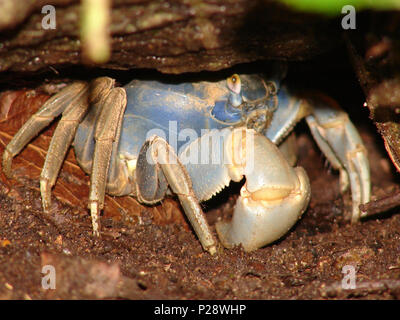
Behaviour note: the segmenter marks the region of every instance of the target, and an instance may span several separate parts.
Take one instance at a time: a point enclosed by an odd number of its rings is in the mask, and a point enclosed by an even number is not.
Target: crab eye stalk
[[[227,79],[227,84],[229,89],[233,92],[237,94],[239,94],[241,90],[241,81],[239,75],[235,74],[233,75]]]

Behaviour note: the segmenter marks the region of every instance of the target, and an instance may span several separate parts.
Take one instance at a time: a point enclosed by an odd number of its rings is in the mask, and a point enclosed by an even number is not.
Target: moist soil
[[[2,184],[0,190],[0,298],[5,299],[273,299],[396,299],[400,297],[400,208],[371,217],[356,224],[350,224],[348,218],[351,207],[351,192],[339,193],[338,175],[329,165],[312,139],[306,126],[300,124],[296,130],[299,154],[298,165],[304,167],[310,177],[312,192],[310,204],[300,221],[279,241],[250,253],[244,252],[242,248],[223,249],[215,257],[204,252],[192,229],[183,223],[156,224],[150,210],[143,210],[137,223],[131,224],[106,217],[102,218],[102,237],[96,240],[91,234],[91,225],[89,213],[80,214],[72,207],[53,198],[54,204],[48,214],[42,212],[40,194],[37,190],[38,181],[27,178],[17,186]],[[349,66],[338,68],[333,64],[326,69],[327,61],[323,60],[318,66],[307,64],[293,69],[296,75],[288,79],[294,84],[302,82],[305,74],[308,82],[318,84],[336,98],[349,113],[360,132],[369,154],[371,170],[373,200],[399,191],[399,177],[386,153],[381,139],[368,118],[367,109],[362,107],[364,98]],[[231,215],[241,185],[233,184],[216,197],[203,205],[208,220],[215,233],[215,222]],[[351,266],[355,276],[355,289],[342,287],[346,266]],[[46,289],[48,269],[42,267],[53,266],[56,273],[56,289]],[[303,72],[309,68],[317,71]],[[326,70],[322,75],[320,67]]]

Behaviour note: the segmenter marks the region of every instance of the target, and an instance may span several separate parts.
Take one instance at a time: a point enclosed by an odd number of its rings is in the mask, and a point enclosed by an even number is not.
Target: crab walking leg
[[[143,201],[143,193],[140,189],[152,189],[147,186],[143,186],[140,182],[145,180],[140,176],[145,173],[151,171],[151,167],[155,165],[160,168],[169,186],[178,197],[183,208],[190,222],[204,249],[213,255],[217,252],[216,241],[207,222],[197,199],[193,191],[192,186],[191,179],[187,171],[179,159],[174,150],[165,140],[157,136],[153,136],[148,140],[142,148],[139,155],[136,174],[138,182],[138,192],[139,200]],[[162,180],[156,177],[158,185],[162,184]],[[147,202],[151,203],[152,199],[148,199]]]
[[[74,137],[78,126],[86,114],[88,109],[92,103],[96,103],[99,97],[108,95],[109,90],[113,87],[114,81],[110,78],[96,78],[90,85],[90,90],[87,91],[87,94],[81,95],[79,99],[73,101],[69,107],[62,113],[62,117],[54,133],[49,147],[41,174],[40,181],[40,188],[43,208],[46,212],[51,204],[51,190],[55,183],[64,159]]]
[[[114,142],[118,144],[120,129],[127,101],[126,96],[126,91],[122,88],[113,88],[107,96],[100,102],[101,111],[96,126],[95,137],[95,148],[92,167],[90,184],[89,205],[92,220],[93,232],[95,236],[100,236],[100,219],[99,221],[100,211],[104,205],[105,192],[108,172]]]
[[[220,221],[216,225],[217,232],[223,245],[228,248],[241,244],[246,252],[255,250],[280,238],[292,227],[301,216],[308,204],[310,196],[310,187],[307,175],[301,167],[294,168],[290,166],[278,148],[267,138],[249,129],[235,129],[228,138],[225,149],[230,163],[230,175],[233,180],[237,181],[245,175],[246,181],[240,192],[240,196],[237,201],[231,222]],[[235,158],[241,160],[235,162]]]
[[[5,149],[3,155],[2,164],[3,170],[7,177],[11,178],[12,174],[11,169],[12,159],[43,129],[47,126],[58,116],[63,112],[75,105],[77,101],[81,101],[83,97],[87,94],[87,84],[82,82],[77,82],[68,86],[46,101],[42,107],[25,123],[15,135]]]
[[[346,113],[333,104],[329,105],[327,104],[322,107],[319,106],[315,107],[313,113],[305,118],[314,138],[321,150],[335,168],[340,170],[340,179],[341,191],[345,191],[346,187],[350,183],[353,204],[351,221],[354,223],[360,220],[361,214],[359,207],[360,204],[364,204],[370,200],[370,171],[368,158],[366,149],[356,129],[348,117]]]

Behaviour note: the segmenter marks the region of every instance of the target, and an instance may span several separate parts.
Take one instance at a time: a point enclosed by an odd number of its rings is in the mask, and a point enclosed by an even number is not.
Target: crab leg
[[[370,172],[368,159],[366,149],[356,129],[348,117],[347,113],[339,109],[333,102],[320,100],[319,104],[325,102],[323,106],[318,105],[313,108],[313,113],[305,118],[314,138],[321,150],[329,160],[333,167],[340,171],[340,181],[341,191],[344,192],[350,183],[353,204],[351,221],[354,223],[360,220],[361,214],[359,207],[360,204],[364,204],[370,200]]]
[[[216,241],[211,231],[200,206],[199,202],[194,193],[192,187],[191,179],[187,171],[179,159],[174,150],[165,140],[157,136],[152,136],[143,146],[140,152],[137,163],[136,176],[138,188],[138,199],[143,202],[152,203],[156,200],[160,200],[166,190],[165,181],[178,197],[183,208],[191,224],[203,247],[207,251],[212,255],[217,252]]]
[[[76,100],[64,111],[51,140],[44,165],[41,173],[40,182],[40,186],[43,208],[45,212],[49,209],[51,202],[51,190],[54,185],[62,165],[64,159],[74,137],[78,126],[86,114],[88,109],[92,104],[97,102],[104,95],[105,97],[113,86],[114,82],[111,78],[96,78],[90,85],[90,97],[86,94],[80,96],[80,99]]]
[[[40,188],[42,200],[42,205],[45,212],[50,208],[51,202],[51,190],[55,183],[67,152],[75,135],[76,129],[79,123],[86,113],[89,106],[87,100],[87,96],[82,96],[80,100],[77,100],[75,104],[71,105],[71,107],[64,111],[61,119],[57,126],[51,141],[42,170],[40,178]]]
[[[222,221],[216,224],[217,233],[223,245],[228,248],[241,244],[246,251],[252,251],[278,239],[286,233],[296,222],[301,216],[307,206],[310,196],[310,187],[306,172],[300,167],[292,168],[279,150],[269,139],[251,130],[241,128],[233,131],[227,141],[226,151],[231,163],[229,170],[231,179],[237,181],[242,177],[246,176],[246,181],[240,192],[240,196],[237,201],[232,220],[228,222]],[[253,144],[247,144],[249,137],[253,137]],[[241,160],[235,162],[235,158]]]
[[[5,149],[3,156],[2,164],[3,170],[7,177],[12,178],[11,166],[13,157],[17,155],[40,131],[51,123],[55,117],[59,116],[63,112],[67,112],[69,109],[74,107],[77,103],[80,104],[84,96],[87,95],[87,84],[80,82],[76,82],[66,87],[54,96],[47,100],[45,104],[25,123],[15,135]]]
[[[100,114],[96,125],[95,136],[95,148],[92,167],[90,184],[89,205],[92,220],[93,232],[95,236],[99,236],[100,228],[100,222],[99,218],[100,212],[104,205],[105,191],[107,182],[107,178],[110,161],[114,143],[118,144],[120,133],[120,128],[126,105],[126,91],[122,88],[113,88],[100,102]]]

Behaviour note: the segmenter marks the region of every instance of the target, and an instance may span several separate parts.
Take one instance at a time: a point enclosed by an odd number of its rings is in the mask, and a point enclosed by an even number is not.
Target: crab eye
[[[241,82],[240,77],[236,74],[233,75],[227,79],[227,84],[229,89],[234,92],[234,93],[239,94],[241,90]]]

